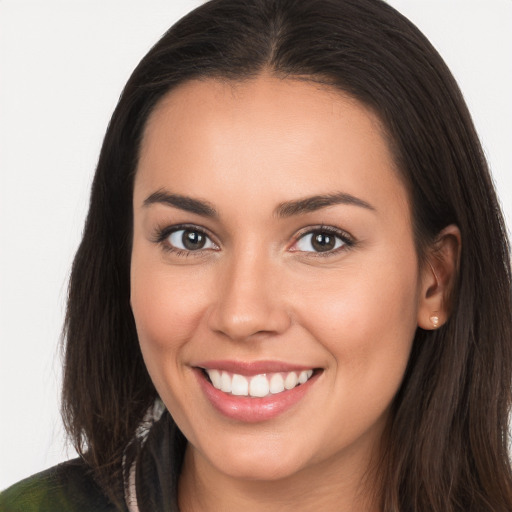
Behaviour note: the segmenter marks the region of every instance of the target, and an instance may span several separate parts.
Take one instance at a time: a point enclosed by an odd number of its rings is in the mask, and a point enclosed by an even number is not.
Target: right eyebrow
[[[170,206],[205,217],[218,217],[218,213],[212,205],[206,201],[195,199],[190,197],[172,193],[162,189],[153,193],[144,200],[143,206],[147,207],[153,204],[162,204]]]
[[[375,212],[375,208],[367,202],[350,194],[338,192],[339,193],[318,195],[285,202],[280,204],[276,210],[275,214],[279,217],[287,217],[304,214],[322,209],[331,206],[339,204],[352,205],[360,207]]]

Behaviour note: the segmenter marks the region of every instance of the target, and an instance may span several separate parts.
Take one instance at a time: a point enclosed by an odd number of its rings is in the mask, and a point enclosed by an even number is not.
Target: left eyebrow
[[[213,205],[205,201],[177,194],[171,193],[165,190],[161,189],[148,196],[142,204],[147,207],[153,204],[162,204],[173,207],[205,217],[217,217],[218,215]]]
[[[373,211],[376,211],[372,205],[361,199],[349,194],[340,192],[340,193],[321,195],[317,195],[296,200],[288,201],[279,204],[274,213],[278,217],[288,217],[307,213],[319,210],[331,206],[340,204],[356,206]]]

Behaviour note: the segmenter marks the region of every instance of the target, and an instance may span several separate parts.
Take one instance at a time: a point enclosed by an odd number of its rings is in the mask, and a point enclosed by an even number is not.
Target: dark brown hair
[[[83,238],[73,264],[65,329],[65,365],[63,395],[63,417],[72,440],[112,499],[119,499],[122,458],[145,412],[157,396],[142,359],[129,301],[132,222],[132,191],[141,137],[147,118],[161,98],[176,85],[195,78],[250,79],[265,70],[277,76],[306,79],[331,84],[370,107],[382,120],[399,169],[410,191],[419,258],[445,225],[457,224],[462,235],[462,252],[450,321],[436,331],[417,330],[406,375],[394,401],[386,455],[381,465],[383,511],[454,512],[512,510],[512,485],[508,449],[508,416],[511,399],[512,339],[510,255],[503,220],[479,141],[462,95],[443,60],[416,27],[382,0],[213,0],[192,11],[169,30],[141,61],[126,85],[106,133],[94,181]]]

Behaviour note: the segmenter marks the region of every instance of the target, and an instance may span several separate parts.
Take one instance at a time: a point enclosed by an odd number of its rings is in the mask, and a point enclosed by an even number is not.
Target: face
[[[200,464],[229,477],[273,480],[328,466],[353,473],[362,470],[378,446],[393,398],[403,378],[417,324],[420,293],[418,261],[413,240],[409,200],[376,117],[361,104],[337,91],[308,82],[262,76],[242,83],[209,80],[189,82],[170,92],[152,114],[146,127],[134,189],[134,227],[131,272],[131,302],[144,359],[156,389],[189,442],[188,453]]]

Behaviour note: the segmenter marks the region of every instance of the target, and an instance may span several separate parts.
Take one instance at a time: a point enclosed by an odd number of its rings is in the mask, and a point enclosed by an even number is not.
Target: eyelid
[[[196,224],[184,223],[183,224],[169,225],[162,227],[157,226],[152,239],[153,242],[161,245],[163,249],[169,252],[175,253],[180,256],[199,256],[204,255],[205,251],[219,250],[220,244],[215,240],[215,236],[211,234],[209,230]],[[308,226],[301,229],[293,236],[292,245],[287,249],[290,251],[305,254],[309,257],[325,257],[335,255],[352,247],[356,244],[355,238],[345,230],[329,225],[318,225],[314,226]],[[304,251],[292,248],[300,239],[315,232],[324,232],[332,234],[342,240],[343,244],[341,247],[324,252]],[[177,248],[166,242],[169,236],[174,232],[187,229],[199,232],[208,238],[217,248],[199,249],[195,251]]]
[[[214,250],[218,250],[219,246],[214,237],[207,228],[193,224],[185,223],[183,224],[169,225],[162,227],[157,226],[152,237],[152,241],[157,244],[160,244],[167,252],[174,252],[180,255],[191,255],[198,256],[207,251]],[[182,249],[170,245],[167,241],[171,234],[181,230],[186,230],[195,231],[207,237],[216,247],[216,249],[207,248],[207,249],[190,250]]]
[[[294,235],[292,245],[289,249],[292,252],[298,252],[313,257],[325,257],[335,255],[354,246],[356,242],[355,238],[346,231],[336,227],[328,225],[319,225],[317,226],[309,226],[301,229]],[[297,249],[293,249],[293,247],[296,243],[307,235],[315,233],[316,232],[325,232],[333,235],[342,240],[343,245],[339,248],[323,252],[307,251],[301,251]]]

